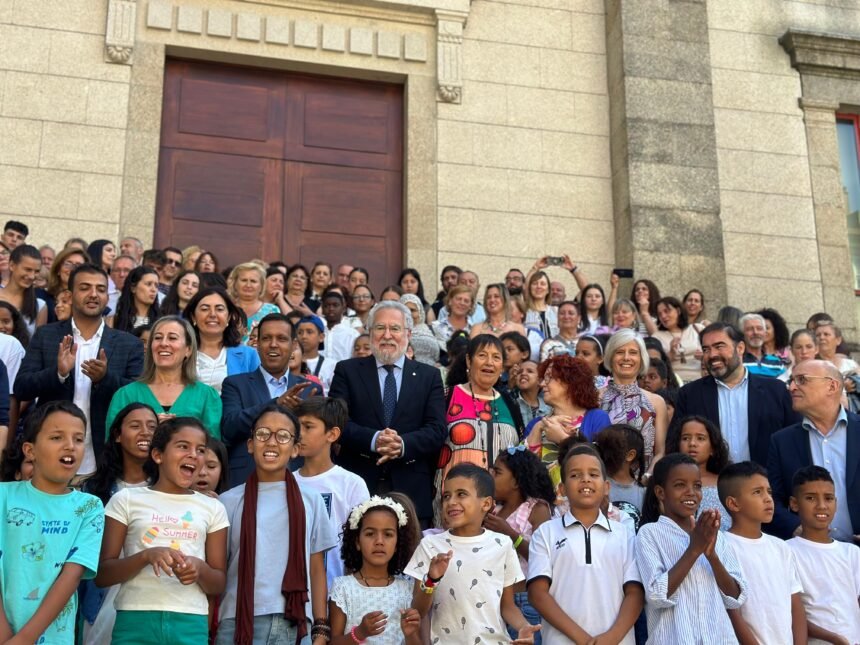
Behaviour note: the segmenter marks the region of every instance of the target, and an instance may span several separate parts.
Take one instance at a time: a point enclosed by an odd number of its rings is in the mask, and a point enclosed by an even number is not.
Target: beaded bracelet
[[[435,592],[435,585],[427,585],[424,580],[419,583],[419,589],[424,593],[430,595]]]
[[[350,631],[350,635],[354,643],[360,645],[366,642],[366,640],[362,640],[357,636],[357,632],[358,626],[353,626]]]

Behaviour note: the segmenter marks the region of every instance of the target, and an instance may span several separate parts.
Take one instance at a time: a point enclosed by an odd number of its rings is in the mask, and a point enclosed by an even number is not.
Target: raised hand
[[[431,559],[429,568],[428,569],[428,576],[434,579],[438,579],[444,576],[449,565],[450,561],[453,556],[453,551],[451,549],[446,553],[441,553],[436,555]]]
[[[57,370],[60,376],[64,378],[68,376],[75,367],[75,361],[77,348],[71,335],[66,335],[61,341],[59,345],[57,359]]]
[[[107,372],[107,358],[105,350],[103,348],[99,350],[97,358],[84,361],[81,366],[82,373],[89,378],[94,383],[98,383],[103,379]]]

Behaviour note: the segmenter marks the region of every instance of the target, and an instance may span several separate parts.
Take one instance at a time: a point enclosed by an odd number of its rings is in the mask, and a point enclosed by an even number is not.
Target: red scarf
[[[297,645],[307,633],[307,618],[304,605],[308,600],[307,572],[305,543],[306,535],[306,521],[305,510],[300,490],[295,479],[289,470],[285,470],[286,496],[289,524],[289,539],[290,555],[283,579],[281,590],[285,598],[285,618],[295,623],[297,627]],[[255,573],[258,484],[258,478],[255,470],[246,481],[242,515],[239,551],[239,576],[237,594],[236,628],[233,642],[237,645],[251,645],[253,640]]]

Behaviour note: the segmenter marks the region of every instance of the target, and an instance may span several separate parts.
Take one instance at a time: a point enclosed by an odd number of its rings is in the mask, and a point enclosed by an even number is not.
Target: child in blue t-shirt
[[[0,642],[5,642],[15,636],[27,643],[73,643],[75,635],[76,597],[75,592],[81,579],[95,577],[104,523],[104,511],[97,497],[68,488],[83,458],[86,418],[79,408],[67,401],[54,401],[39,407],[31,415],[25,427],[23,449],[26,459],[33,461],[33,480],[0,484],[0,610]]]

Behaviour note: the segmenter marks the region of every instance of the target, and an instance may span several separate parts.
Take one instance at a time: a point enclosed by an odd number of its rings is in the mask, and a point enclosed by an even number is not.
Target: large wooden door
[[[336,265],[345,262],[367,268],[376,288],[394,279],[402,264],[402,90],[401,86],[297,75],[210,64],[170,60],[166,66],[155,239],[156,246],[198,244],[215,253],[224,266],[253,258],[310,264],[321,259]]]

